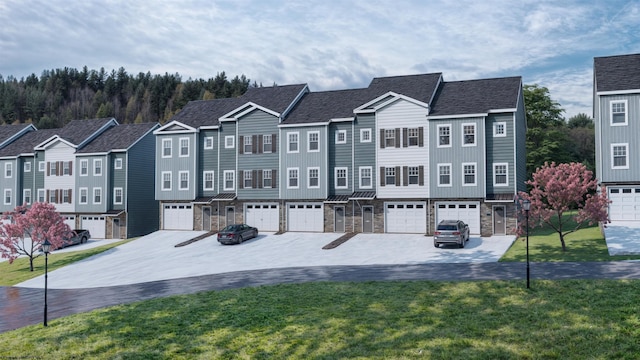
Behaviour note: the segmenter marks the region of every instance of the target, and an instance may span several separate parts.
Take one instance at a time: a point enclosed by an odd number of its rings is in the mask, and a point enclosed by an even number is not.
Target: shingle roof
[[[598,57],[594,58],[594,73],[596,92],[609,91],[634,90],[640,89],[640,54],[631,54],[627,55],[623,55],[603,57]]]
[[[385,93],[392,91],[426,103],[428,103],[436,90],[443,73],[432,73],[430,74],[423,74],[374,78],[368,88],[372,93],[377,93],[376,97]]]
[[[20,137],[5,147],[0,150],[0,157],[17,156],[21,154],[29,154],[34,153],[35,146],[56,135],[59,129],[41,129],[43,130],[31,131]]]
[[[78,151],[78,153],[97,153],[106,152],[112,150],[122,150],[127,149],[157,125],[157,123],[144,123],[140,124],[123,124],[111,127]]]
[[[256,104],[281,114],[287,108],[306,86],[306,84],[295,84],[293,85],[267,87],[259,87],[249,88],[242,97],[243,98]]]
[[[4,125],[0,126],[0,145],[1,145],[15,135],[26,128],[27,127],[31,125],[29,124],[17,124],[13,125]]]
[[[431,116],[476,114],[486,113],[490,110],[495,109],[512,109],[516,108],[521,85],[521,77],[507,77],[503,78],[484,79],[463,81],[445,82],[442,84],[434,100],[430,113]]]
[[[77,120],[73,120],[60,129],[58,129],[58,135],[63,139],[75,145],[80,144],[92,135],[103,126],[114,118],[98,118],[100,119]]]

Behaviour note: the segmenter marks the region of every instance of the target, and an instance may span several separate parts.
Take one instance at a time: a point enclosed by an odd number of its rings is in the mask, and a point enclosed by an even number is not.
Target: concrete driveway
[[[334,249],[325,250],[321,248],[342,235],[331,233],[305,233],[263,234],[240,245],[220,245],[214,236],[180,247],[176,245],[204,233],[192,231],[159,231],[127,243],[100,254],[49,273],[48,286],[55,289],[89,288],[122,285],[238,271],[296,267],[347,265],[375,265],[449,263],[476,263],[497,262],[515,240],[515,236],[496,236],[488,238],[472,237],[465,248],[461,249],[456,247],[434,248],[432,238],[417,234],[359,234]],[[43,288],[45,279],[41,276],[16,285],[22,287]],[[63,251],[74,251],[108,242],[106,239],[68,248]]]
[[[610,256],[619,255],[635,255],[640,254],[640,222],[630,221],[620,221],[607,224],[604,230],[607,245]]]

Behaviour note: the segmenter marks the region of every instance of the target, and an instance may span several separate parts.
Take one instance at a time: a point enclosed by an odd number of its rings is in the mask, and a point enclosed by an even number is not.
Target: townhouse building
[[[609,217],[611,221],[640,220],[640,143],[634,139],[640,134],[640,54],[629,54],[594,58],[593,115],[595,125],[596,159],[596,175],[611,201],[609,208]]]
[[[457,218],[469,223],[474,235],[513,234],[517,220],[514,200],[518,191],[525,190],[525,113],[521,77],[445,82],[441,73],[375,78],[367,88],[311,92],[305,84],[252,89],[239,98],[191,102],[166,125],[156,130],[156,199],[160,201],[162,229],[217,230],[230,223],[245,222],[267,231],[431,233],[440,219]]]

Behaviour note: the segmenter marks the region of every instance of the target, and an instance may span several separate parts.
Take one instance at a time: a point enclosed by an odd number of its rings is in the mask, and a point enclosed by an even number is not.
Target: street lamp
[[[46,328],[47,324],[47,289],[48,267],[48,255],[50,252],[51,244],[48,239],[45,239],[44,243],[42,245],[42,249],[45,255],[45,276],[44,297],[44,325]]]
[[[530,287],[530,272],[529,249],[529,213],[531,204],[530,200],[526,199],[524,200],[523,201],[523,207],[525,211],[526,219],[526,279],[527,289],[531,288]]]

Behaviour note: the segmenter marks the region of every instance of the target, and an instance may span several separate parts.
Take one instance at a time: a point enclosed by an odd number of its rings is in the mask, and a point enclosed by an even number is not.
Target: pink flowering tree
[[[520,192],[520,204],[526,199],[530,200],[529,228],[546,225],[555,230],[559,236],[563,252],[566,251],[565,236],[576,231],[587,224],[592,225],[599,222],[609,222],[607,211],[609,202],[604,191],[598,192],[598,181],[593,177],[593,173],[586,168],[582,163],[576,163],[546,164],[538,169],[527,183],[531,188],[530,193]],[[564,213],[571,210],[577,210],[576,216],[572,216],[575,226],[563,217]],[[526,230],[526,222],[519,222],[518,234],[523,235]],[[520,206],[520,213],[525,216],[524,208]]]
[[[11,222],[0,225],[0,254],[11,263],[21,255],[29,257],[30,261],[30,271],[34,271],[33,260],[43,254],[39,251],[46,238],[52,244],[51,249],[55,249],[61,247],[65,239],[69,237],[71,230],[68,225],[64,223],[64,219],[56,210],[53,204],[36,202],[29,209],[24,205],[16,207],[13,211],[5,213],[2,218]]]

